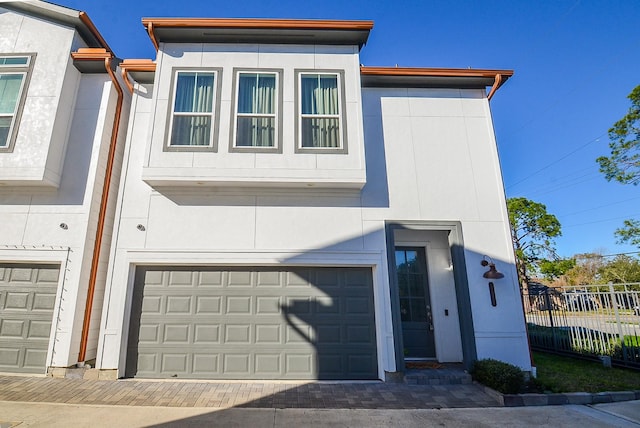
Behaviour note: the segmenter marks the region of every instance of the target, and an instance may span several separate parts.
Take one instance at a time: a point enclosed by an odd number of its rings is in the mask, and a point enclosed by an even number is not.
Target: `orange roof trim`
[[[486,99],[490,100],[498,89],[514,74],[514,70],[486,69],[470,69],[438,68],[389,67],[374,67],[360,66],[361,76],[375,79],[378,78],[405,78],[426,80],[430,78],[458,79],[473,80],[478,84],[479,82],[491,87]]]
[[[301,19],[251,19],[229,18],[143,18],[142,23],[146,27],[150,24],[157,28],[162,27],[195,27],[251,29],[315,29],[320,30],[324,29],[339,30],[371,30],[373,27],[373,21],[350,20],[323,20]]]
[[[481,77],[494,78],[498,74],[503,76],[510,77],[514,74],[513,70],[476,69],[431,68],[397,67],[376,67],[360,66],[361,75],[380,76],[414,76],[418,77],[422,76],[443,77]]]
[[[134,72],[151,73],[155,73],[156,67],[156,63],[149,59],[125,59],[120,63],[120,67],[122,71],[122,76],[127,87],[132,94],[134,89],[129,79],[129,73]]]
[[[202,41],[244,43],[298,43],[357,44],[361,47],[366,43],[370,31],[373,27],[373,21],[355,20],[279,19],[229,18],[143,18],[142,23],[145,27],[153,44],[157,50],[161,41],[187,42],[198,42]]]

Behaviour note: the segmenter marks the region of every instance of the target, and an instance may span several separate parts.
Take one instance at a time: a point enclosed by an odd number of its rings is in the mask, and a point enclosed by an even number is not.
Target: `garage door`
[[[274,269],[168,268],[146,267],[137,269],[129,337],[126,376],[161,378],[165,377],[213,379],[377,379],[377,364],[371,268],[286,268]]]
[[[48,265],[14,265],[0,264],[0,372],[35,373],[45,373],[46,359],[58,281],[59,267]]]

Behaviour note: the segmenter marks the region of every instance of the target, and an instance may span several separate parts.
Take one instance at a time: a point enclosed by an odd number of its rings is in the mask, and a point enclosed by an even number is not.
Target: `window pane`
[[[398,272],[406,271],[405,262],[406,264],[406,256],[405,251],[399,250],[395,250],[396,265]]]
[[[236,146],[241,147],[274,147],[275,131],[275,118],[271,117],[237,117],[237,131]]]
[[[333,75],[301,75],[301,88],[302,100],[301,110],[302,114],[330,114],[335,115],[339,114],[338,105],[338,93],[337,76]]]
[[[339,119],[335,118],[302,118],[302,147],[321,148],[336,148],[340,146]]]
[[[242,113],[249,114],[253,113],[258,114],[273,114],[275,111],[276,79],[275,75],[271,74],[241,73],[239,78],[238,99],[238,113]]]
[[[10,130],[12,118],[4,117],[0,117],[0,147],[6,147],[8,144],[9,130]]]
[[[171,144],[175,146],[206,146],[210,145],[210,138],[211,122],[212,118],[209,116],[174,116],[171,139]]]
[[[0,114],[14,114],[19,97],[23,74],[0,74]]]
[[[214,77],[213,73],[181,72],[177,76],[174,112],[212,112],[213,106],[213,89]]]
[[[27,65],[28,63],[29,58],[27,57],[3,57],[5,58],[0,58],[0,65]]]

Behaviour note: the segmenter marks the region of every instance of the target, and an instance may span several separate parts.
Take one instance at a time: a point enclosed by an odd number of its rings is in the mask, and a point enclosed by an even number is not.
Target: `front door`
[[[405,359],[432,359],[436,357],[435,349],[433,319],[429,293],[425,249],[420,247],[396,247],[395,251],[396,267],[399,295]]]

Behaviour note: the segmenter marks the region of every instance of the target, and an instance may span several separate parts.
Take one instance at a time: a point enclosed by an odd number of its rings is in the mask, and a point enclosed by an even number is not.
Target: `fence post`
[[[551,331],[552,333],[553,349],[558,352],[558,346],[555,326],[554,325],[554,320],[553,318],[551,301],[549,295],[549,289],[545,289],[543,294],[546,308],[548,312]]]
[[[612,306],[614,311],[616,322],[622,353],[623,360],[626,364],[627,360],[627,356],[626,347],[624,341],[624,335],[622,331],[622,325],[618,308],[617,300],[615,294],[613,283],[611,282],[608,283],[609,291],[612,301]]]

